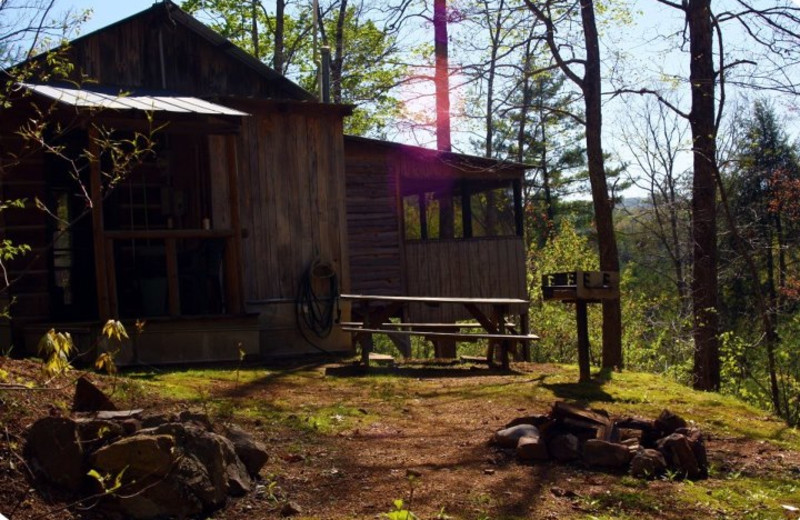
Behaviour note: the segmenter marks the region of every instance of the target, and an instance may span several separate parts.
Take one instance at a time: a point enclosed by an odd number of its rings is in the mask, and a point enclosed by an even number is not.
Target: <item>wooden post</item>
[[[497,321],[497,330],[499,334],[505,334],[506,332],[505,318],[507,311],[507,307],[499,305],[495,307],[495,318]],[[509,369],[509,360],[510,340],[504,339],[501,342],[501,359],[502,367],[505,371]]]
[[[239,208],[238,173],[238,166],[235,135],[229,134],[226,140],[226,150],[228,177],[230,222],[234,237],[226,241],[225,253],[226,310],[228,314],[240,314],[243,310],[243,290],[241,257],[242,243],[242,233]]]
[[[520,319],[520,323],[521,331],[523,335],[530,335],[530,318],[529,314],[526,310],[525,312],[521,313],[519,317]],[[531,360],[530,344],[530,340],[522,340],[522,355],[523,361],[530,362]]]
[[[456,340],[452,338],[444,338],[440,337],[432,340],[434,347],[434,355],[436,358],[447,359],[452,359],[456,358]],[[448,333],[453,331],[444,330]]]
[[[108,278],[105,249],[106,243],[104,233],[102,187],[100,156],[100,151],[97,143],[98,131],[94,126],[88,126],[88,149],[93,158],[90,162],[90,195],[92,206],[92,221],[94,256],[97,291],[98,310],[99,318],[104,322],[112,317],[109,297]]]
[[[361,357],[362,363],[365,369],[369,369],[369,355],[373,348],[373,338],[371,332],[366,332],[359,335],[361,346]],[[373,328],[375,318],[370,315],[369,302],[364,302],[363,309],[363,321],[365,324],[366,328]]]
[[[522,201],[522,185],[520,179],[515,179],[513,182],[514,208],[516,233],[518,237],[523,237],[524,233],[524,211]]]
[[[471,201],[471,188],[468,181],[462,181],[461,186],[462,221],[463,234],[463,238],[472,238],[473,236],[472,220]]]
[[[578,299],[575,303],[576,307],[576,314],[578,338],[578,353],[579,375],[579,382],[585,383],[590,381],[590,366],[589,351],[590,347],[588,331],[587,301]]]

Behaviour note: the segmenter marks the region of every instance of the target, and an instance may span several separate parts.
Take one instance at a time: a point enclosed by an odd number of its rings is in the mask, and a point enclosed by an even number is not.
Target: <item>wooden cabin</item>
[[[485,298],[514,298],[527,299],[525,250],[523,236],[522,179],[528,166],[524,165],[358,137],[345,136],[345,147],[347,191],[347,220],[352,293],[365,294],[444,296]],[[472,318],[461,306],[431,307],[416,303],[407,309],[406,321],[448,323]],[[513,310],[527,323],[527,308]]]
[[[351,350],[350,336],[335,328],[328,334],[304,320],[313,303],[325,307],[331,316],[349,319],[349,309],[326,306],[334,292],[374,294],[524,298],[526,285],[520,197],[524,166],[343,135],[343,119],[352,112],[349,106],[317,103],[315,97],[221,37],[167,0],[129,18],[72,41],[64,54],[74,66],[71,82],[53,83],[34,76],[18,87],[25,96],[0,118],[0,189],[4,200],[26,198],[26,207],[0,210],[3,239],[31,245],[32,252],[5,264],[12,284],[4,296],[11,303],[10,343],[31,350],[49,328],[71,332],[85,350],[95,346],[101,325],[109,318],[122,319],[134,337],[119,362],[152,364],[237,360],[241,352],[262,357]],[[156,127],[152,153],[120,181],[109,182],[114,162],[102,149],[102,135],[113,128],[113,139],[127,139]],[[60,128],[49,137],[63,154],[47,153],[35,147],[19,156],[26,145],[17,132],[22,123],[41,114]],[[426,321],[450,321],[468,318],[455,311],[411,306],[408,317]],[[297,300],[309,283],[315,290],[317,301]],[[134,333],[136,319],[146,321],[142,333]]]
[[[150,363],[237,360],[241,351],[262,357],[322,350],[350,350],[349,336],[335,330],[325,338],[299,331],[295,311],[299,285],[312,266],[324,266],[326,280],[335,274],[339,288],[349,289],[345,192],[343,121],[351,107],[319,103],[309,93],[239,49],[167,0],[131,17],[71,42],[65,56],[74,64],[73,83],[50,84],[35,76],[20,86],[27,96],[3,114],[0,129],[2,199],[27,198],[26,208],[2,211],[3,238],[32,246],[32,252],[8,264],[12,321],[10,328],[13,345],[34,349],[39,337],[52,327],[72,333],[87,349],[93,345],[102,322],[119,317],[133,334],[135,319],[147,321],[120,361]],[[114,187],[105,173],[114,169],[109,154],[100,154],[101,129],[114,129],[113,138],[125,139],[152,126],[160,127],[154,135],[154,152]],[[24,146],[16,130],[39,110],[63,128],[55,137],[64,154],[30,151],[19,162],[9,159]],[[96,154],[102,160],[81,159],[84,149]]]

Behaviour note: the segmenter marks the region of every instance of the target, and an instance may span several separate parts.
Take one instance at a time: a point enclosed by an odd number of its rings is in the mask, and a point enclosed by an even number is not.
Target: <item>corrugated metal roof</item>
[[[81,89],[70,87],[21,83],[22,87],[41,95],[72,106],[103,109],[152,111],[178,113],[232,116],[248,116],[249,114],[194,97],[164,94],[154,95],[145,95],[134,93],[123,93],[113,94],[96,90]]]

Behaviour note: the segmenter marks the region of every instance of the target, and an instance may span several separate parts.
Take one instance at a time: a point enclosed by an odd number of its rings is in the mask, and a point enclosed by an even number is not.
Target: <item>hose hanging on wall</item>
[[[305,337],[305,330],[310,330],[319,338],[324,338],[330,335],[335,322],[339,320],[341,312],[339,305],[339,288],[337,275],[331,264],[317,259],[310,266],[302,276],[296,300],[296,317],[299,332]],[[317,294],[314,287],[320,287],[324,285],[327,280],[327,294]],[[326,353],[330,353],[322,348],[306,337],[307,341],[315,348]]]

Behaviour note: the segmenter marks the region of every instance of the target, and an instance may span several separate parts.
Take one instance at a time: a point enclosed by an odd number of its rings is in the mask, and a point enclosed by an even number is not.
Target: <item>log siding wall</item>
[[[387,155],[374,152],[364,145],[356,146],[347,142],[346,164],[347,176],[347,224],[349,239],[352,292],[364,294],[399,295],[404,294],[401,234],[397,205],[397,188],[396,176],[390,174]]]

